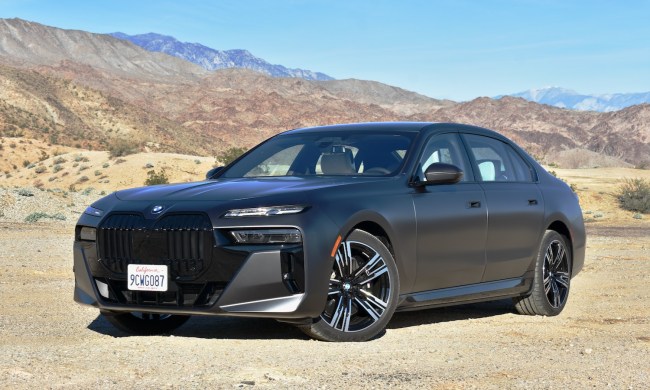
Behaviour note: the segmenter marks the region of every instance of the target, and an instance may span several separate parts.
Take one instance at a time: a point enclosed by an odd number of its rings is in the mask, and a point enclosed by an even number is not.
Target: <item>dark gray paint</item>
[[[272,259],[257,270],[261,258],[253,253],[227,287],[224,294],[213,307],[203,309],[140,307],[104,303],[98,295],[88,265],[98,257],[93,244],[76,240],[75,245],[75,301],[109,311],[140,311],[211,315],[231,315],[267,317],[294,321],[318,316],[323,308],[333,259],[329,256],[338,235],[345,236],[360,224],[373,233],[382,235],[389,241],[397,263],[401,286],[402,308],[464,302],[495,297],[524,295],[528,290],[541,235],[551,225],[567,233],[573,254],[573,277],[584,264],[585,234],[581,211],[576,198],[566,184],[548,174],[530,157],[504,137],[492,131],[466,125],[419,123],[374,123],[294,130],[278,136],[293,135],[314,131],[372,131],[388,133],[398,130],[418,133],[400,172],[390,177],[286,177],[262,179],[221,179],[228,167],[216,174],[215,180],[121,191],[98,200],[92,206],[106,212],[145,212],[157,204],[166,205],[164,213],[206,212],[215,228],[293,226],[302,230],[305,267],[305,293],[286,297],[278,284],[278,262]],[[463,183],[417,186],[414,177],[423,142],[437,132],[467,132],[492,137],[511,144],[536,171],[538,182],[530,184],[476,182],[471,168],[464,174],[470,179]],[[228,209],[287,204],[305,204],[311,207],[301,214],[260,218],[224,219],[223,215]],[[77,225],[96,227],[102,218],[83,215]],[[223,302],[229,307],[237,312],[225,313]],[[528,205],[530,199],[536,199],[538,204]],[[262,294],[250,292],[259,287]]]

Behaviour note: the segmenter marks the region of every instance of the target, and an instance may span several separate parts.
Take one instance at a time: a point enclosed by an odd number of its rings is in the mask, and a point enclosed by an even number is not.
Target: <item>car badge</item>
[[[164,208],[165,207],[161,205],[157,205],[153,207],[151,211],[152,214],[158,214],[162,212]]]

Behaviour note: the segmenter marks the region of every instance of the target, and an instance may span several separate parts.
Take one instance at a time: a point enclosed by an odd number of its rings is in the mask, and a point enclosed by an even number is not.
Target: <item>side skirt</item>
[[[449,306],[453,305],[495,300],[511,297],[522,296],[526,295],[532,288],[532,275],[528,277],[508,279],[497,281],[474,284],[465,286],[448,288],[401,295],[397,311],[406,311],[437,307]]]

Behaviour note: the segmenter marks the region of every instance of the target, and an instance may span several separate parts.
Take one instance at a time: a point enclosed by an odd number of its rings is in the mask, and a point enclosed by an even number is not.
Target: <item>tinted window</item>
[[[478,174],[482,181],[488,182],[492,181],[499,182],[530,182],[534,181],[531,168],[511,146],[501,141],[489,137],[474,135],[465,135],[471,151],[476,162]]]
[[[454,165],[461,169],[464,173],[463,177],[460,181],[466,181],[470,180],[467,169],[468,165],[464,149],[457,134],[443,134],[434,136],[428,141],[421,158],[418,168],[418,173],[420,180],[424,180],[424,172],[428,166],[434,163],[444,163]]]
[[[238,177],[301,176],[354,175],[383,176],[396,174],[400,169],[415,133],[393,133],[365,131],[353,132],[331,131],[333,132],[303,133],[289,133],[272,138],[253,150],[228,169],[221,177],[233,178]]]

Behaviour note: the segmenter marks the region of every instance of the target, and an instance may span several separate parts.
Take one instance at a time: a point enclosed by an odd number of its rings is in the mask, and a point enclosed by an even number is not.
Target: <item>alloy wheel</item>
[[[554,308],[559,308],[564,304],[568,296],[570,278],[568,258],[564,244],[558,240],[553,240],[547,247],[544,260],[543,279],[544,290],[549,304]]]
[[[379,252],[367,244],[355,241],[344,241],[340,245],[336,253],[333,271],[330,278],[327,302],[325,309],[321,315],[321,319],[326,322],[334,329],[345,332],[356,332],[367,328],[378,321],[387,310],[391,289],[391,278],[385,261]]]

